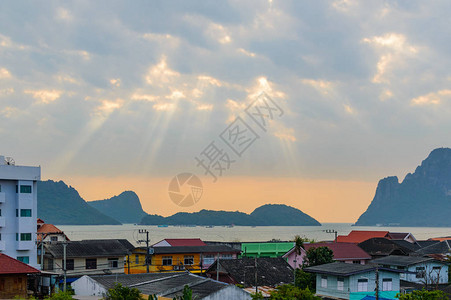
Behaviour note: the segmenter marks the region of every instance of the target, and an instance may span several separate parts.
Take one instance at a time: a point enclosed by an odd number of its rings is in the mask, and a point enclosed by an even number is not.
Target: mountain
[[[149,215],[144,217],[141,222],[142,225],[205,225],[213,225],[217,226],[226,225],[251,226],[321,226],[319,222],[299,210],[295,208],[284,205],[274,205],[268,204],[255,209],[250,215],[242,212],[203,210],[193,213],[177,213],[168,217],[164,217],[156,215]]]
[[[135,192],[131,191],[123,191],[120,195],[112,197],[113,198],[103,200],[91,201],[87,202],[88,204],[96,209],[102,213],[115,219],[123,223],[139,223],[143,217],[147,215],[143,210],[139,199]]]
[[[51,180],[46,181],[41,181],[37,183],[37,187],[38,217],[42,219],[47,223],[62,225],[118,225],[122,223],[110,217],[103,214],[96,209],[90,206],[83,200],[75,189],[66,185],[63,181],[56,182]]]
[[[437,227],[451,227],[451,149],[447,148],[440,148],[432,151],[426,159],[418,166],[413,174],[409,173],[400,184],[396,176],[385,178],[379,181],[375,196],[368,208],[359,218],[355,225],[364,226],[373,226],[377,224],[406,226]]]

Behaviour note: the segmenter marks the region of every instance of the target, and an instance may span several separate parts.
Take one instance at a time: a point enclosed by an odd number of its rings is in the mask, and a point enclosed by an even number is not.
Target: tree
[[[286,284],[288,285],[283,285],[279,286],[276,290],[271,293],[270,299],[273,300],[295,300],[299,299],[306,300],[320,300],[321,298],[314,295],[308,288],[304,289],[300,289],[299,287],[294,286],[290,284]]]
[[[198,297],[194,297],[193,299],[192,292],[191,288],[187,285],[185,285],[183,291],[183,295],[181,296],[177,296],[172,299],[175,300],[194,300]]]
[[[108,290],[105,299],[110,300],[142,300],[144,299],[141,295],[138,289],[134,288],[128,288],[130,287],[123,286],[119,283],[116,283],[114,287]]]
[[[316,277],[314,274],[305,272],[303,269],[296,269],[295,286],[301,289],[308,289],[311,291],[316,291]]]
[[[53,294],[49,297],[46,297],[46,299],[55,300],[68,300],[73,299],[72,295],[70,292],[58,291],[58,292]]]
[[[330,248],[326,247],[319,247],[315,248],[311,248],[306,251],[306,258],[304,262],[304,265],[308,267],[320,265],[333,262],[333,252]]]
[[[397,294],[396,297],[401,300],[447,300],[448,298],[443,291],[438,290],[432,291],[428,291],[424,289],[420,291],[418,290],[411,293],[405,294]]]

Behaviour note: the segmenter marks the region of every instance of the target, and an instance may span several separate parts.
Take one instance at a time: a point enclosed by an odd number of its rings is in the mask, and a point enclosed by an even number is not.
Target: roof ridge
[[[160,278],[144,282],[135,284],[129,285],[129,287],[133,287],[142,285],[151,283],[160,281],[165,280],[182,276],[187,274],[190,272],[184,272],[180,274],[177,274],[167,277]]]
[[[183,290],[186,285],[190,288],[206,282],[211,280],[208,278],[201,278],[200,276],[201,280],[194,282],[186,284],[181,285],[168,290],[161,294],[160,295],[160,296],[164,296],[172,294],[177,292]]]

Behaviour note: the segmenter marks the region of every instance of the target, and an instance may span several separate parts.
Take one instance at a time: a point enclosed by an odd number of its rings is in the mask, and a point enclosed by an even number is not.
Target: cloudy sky
[[[140,197],[147,212],[168,215],[180,210],[221,209],[251,212],[255,207],[267,203],[284,203],[298,208],[324,222],[354,222],[370,203],[379,179],[396,174],[401,180],[419,164],[433,148],[451,146],[451,30],[449,1],[230,1],[68,1],[62,2],[0,1],[0,122],[1,154],[14,157],[19,165],[42,165],[42,179],[62,180],[76,188],[87,201],[112,197],[124,190],[135,190]],[[240,157],[229,155],[234,161],[216,182],[198,166],[195,158],[213,141],[225,152],[228,146],[221,144],[219,136],[238,116],[254,128],[259,137]],[[205,189],[202,199],[194,206],[183,209],[171,202],[167,194],[168,183],[173,176],[183,171],[200,175]],[[270,122],[266,132],[257,127],[244,111],[260,92],[266,92],[284,113]]]

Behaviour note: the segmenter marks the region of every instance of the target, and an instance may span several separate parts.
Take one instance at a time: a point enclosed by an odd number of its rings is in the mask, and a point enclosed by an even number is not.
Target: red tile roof
[[[21,274],[40,273],[40,271],[39,270],[28,265],[9,256],[4,254],[0,253],[0,274]]]
[[[372,257],[362,249],[353,243],[328,242],[323,243],[314,243],[304,244],[304,249],[307,250],[311,248],[327,247],[333,251],[335,260],[343,261],[348,260],[368,260]]]
[[[41,241],[42,235],[44,234],[46,237],[48,233],[53,234],[64,234],[64,232],[52,224],[43,224],[37,231],[38,235],[37,236],[37,240],[40,241]],[[67,238],[66,236],[66,240],[70,240]],[[42,234],[39,233],[44,233]]]
[[[206,246],[206,245],[201,239],[197,238],[193,239],[165,239],[165,241],[169,243],[172,246]]]
[[[387,238],[389,233],[389,231],[361,231],[353,230],[346,236],[338,236],[337,238],[337,242],[348,243],[360,243],[369,239],[377,237],[383,238]]]

